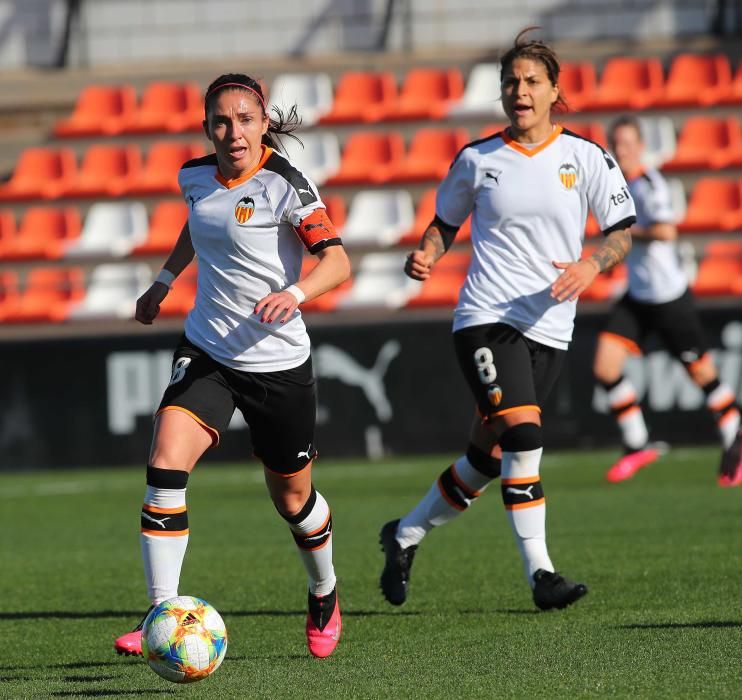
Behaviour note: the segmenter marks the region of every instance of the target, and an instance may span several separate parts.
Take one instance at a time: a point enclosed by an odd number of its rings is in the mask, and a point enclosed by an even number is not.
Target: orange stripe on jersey
[[[182,506],[173,508],[164,508],[152,506],[153,505],[144,504],[143,508],[150,512],[164,514],[170,514],[181,513],[186,511],[186,506]]]
[[[513,478],[506,478],[502,479],[502,485],[513,485],[535,483],[539,481],[540,477],[537,475],[531,477]]]
[[[157,412],[156,417],[167,411],[174,410],[182,412],[191,417],[211,435],[212,439],[212,447],[219,445],[220,436],[218,430],[208,425],[196,415],[183,407],[173,405],[169,405],[162,408]]]
[[[319,242],[330,239],[340,238],[334,226],[328,216],[325,209],[321,208],[315,210],[305,217],[295,229],[297,234],[307,249],[310,249]]]
[[[146,529],[142,528],[141,531],[144,534],[155,536],[164,537],[173,537],[184,536],[189,534],[189,529],[178,531],[168,531],[158,530],[160,531]]]
[[[505,508],[508,510],[517,510],[539,506],[545,504],[545,498],[541,498],[530,502],[525,502],[514,504],[505,504]]]
[[[240,185],[247,181],[261,169],[272,153],[273,149],[265,145],[261,146],[263,152],[259,161],[254,168],[237,178],[231,179],[223,177],[217,168],[215,179],[226,188],[231,189]]]
[[[599,338],[608,340],[619,344],[626,348],[630,353],[639,356],[643,355],[639,346],[633,341],[620,335],[605,331],[599,334]]]
[[[563,129],[561,125],[556,125],[551,134],[544,142],[539,145],[529,149],[513,139],[509,133],[509,129],[506,129],[503,133],[503,139],[506,144],[515,150],[529,157],[531,157],[542,151],[554,142],[558,136],[562,133]]]

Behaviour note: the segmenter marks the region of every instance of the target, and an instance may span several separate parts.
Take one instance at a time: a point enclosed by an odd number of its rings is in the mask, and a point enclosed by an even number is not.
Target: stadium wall
[[[94,67],[160,60],[192,61],[254,56],[264,58],[385,49],[389,51],[432,51],[454,47],[489,49],[509,44],[516,32],[527,25],[538,24],[548,39],[590,41],[607,37],[636,41],[697,35],[709,32],[720,0],[501,0],[285,0],[93,0],[0,0],[0,67],[69,65]],[[738,23],[740,18],[728,17],[726,24]]]
[[[0,362],[6,369],[6,380],[0,384],[0,469],[73,467],[145,463],[149,450],[153,411],[169,378],[171,355],[179,336],[168,333],[122,337],[105,337],[0,343]],[[377,458],[385,455],[460,451],[466,443],[473,405],[455,360],[448,321],[315,327],[312,331],[315,373],[318,378],[319,414],[317,442],[321,455]],[[590,370],[596,334],[606,318],[602,315],[579,315],[572,347],[558,384],[545,410],[545,444],[550,447],[618,446],[618,434],[606,410],[605,397],[595,389]],[[632,361],[626,369],[642,397],[654,438],[679,444],[716,441],[715,429],[703,406],[703,395],[664,350],[650,350],[644,359]],[[742,394],[742,322],[737,309],[702,310],[702,316],[723,380]],[[243,461],[252,459],[248,432],[241,418],[236,418],[217,449],[209,451],[208,460]]]

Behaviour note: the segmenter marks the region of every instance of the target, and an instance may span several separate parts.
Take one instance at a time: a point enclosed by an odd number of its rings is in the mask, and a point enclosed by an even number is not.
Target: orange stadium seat
[[[0,249],[0,257],[12,260],[35,259],[56,259],[62,257],[67,242],[80,235],[81,227],[80,211],[75,207],[60,208],[44,206],[35,206],[26,210],[21,220],[16,236]]]
[[[184,271],[180,274],[173,284],[172,288],[161,305],[160,317],[180,317],[184,316],[192,309],[195,300],[197,285],[197,264],[195,263],[188,265]]]
[[[19,283],[18,274],[12,270],[0,270],[0,322],[6,321],[8,316],[12,314],[17,306],[19,297]]]
[[[347,216],[347,208],[345,200],[341,195],[325,195],[322,198],[326,208],[326,212],[328,217],[334,225],[337,231],[340,231],[345,223]]]
[[[458,302],[459,292],[464,283],[471,258],[470,252],[452,250],[447,253],[437,262],[431,276],[422,285],[419,293],[412,297],[406,302],[405,306],[410,308],[431,307],[448,307],[453,306]]]
[[[319,123],[324,124],[357,123],[368,121],[374,121],[377,115],[384,112],[392,105],[398,94],[396,80],[390,72],[365,72],[349,71],[342,75],[336,87],[331,110],[320,118]]]
[[[738,181],[716,178],[700,178],[696,184],[691,194],[685,217],[678,225],[678,230],[682,232],[694,232],[699,233],[723,230],[733,230],[742,212],[742,188]]]
[[[122,120],[122,132],[127,133],[154,133],[172,131],[184,131],[187,123],[187,115],[195,110],[203,114],[203,102],[200,88],[196,83],[188,82],[183,83],[170,81],[156,81],[148,84],[144,90],[139,104],[135,110]]]
[[[402,84],[398,98],[386,106],[370,109],[369,114],[371,120],[411,120],[440,119],[446,115],[451,103],[462,96],[464,84],[462,73],[458,68],[443,69],[427,68],[413,68],[406,75]]]
[[[742,59],[738,65],[736,72],[727,92],[722,95],[719,100],[719,103],[724,104],[742,104]]]
[[[503,131],[507,128],[507,124],[501,123],[492,123],[486,125],[480,130],[479,134],[479,138],[487,138]]]
[[[435,216],[436,188],[431,188],[424,192],[420,199],[416,208],[415,218],[413,227],[404,235],[400,238],[399,243],[405,245],[417,245],[428,226]],[[471,217],[467,217],[457,233],[455,241],[460,242],[470,241],[471,235]]]
[[[742,258],[716,257],[704,257],[699,266],[698,273],[692,287],[694,293],[699,296],[722,296],[734,294],[734,285],[742,276]]]
[[[140,176],[131,179],[131,183],[125,192],[131,195],[166,194],[178,194],[180,190],[178,183],[178,174],[183,164],[191,159],[203,157],[206,153],[203,143],[199,142],[188,143],[176,141],[156,141],[150,146]]]
[[[6,317],[6,321],[21,323],[60,322],[67,318],[70,305],[84,297],[84,277],[81,269],[56,267],[50,268],[42,267],[33,269],[29,272],[24,291],[20,294],[16,306]]]
[[[42,147],[26,148],[21,154],[11,177],[9,181],[0,187],[0,201],[22,201],[34,199],[55,198],[77,174],[77,165],[74,152],[68,148],[57,149]]]
[[[361,131],[350,134],[342,152],[339,172],[327,179],[325,184],[332,185],[357,184],[370,183],[381,180],[388,169],[396,167],[403,159],[405,152],[404,140],[399,132],[370,132]]]
[[[704,252],[704,257],[724,257],[742,259],[742,240],[712,240],[705,245]]]
[[[62,196],[83,197],[117,197],[128,191],[132,184],[138,181],[141,173],[141,153],[139,147],[134,145],[120,146],[104,144],[96,144],[89,147],[83,156],[78,174],[61,192]]]
[[[67,118],[59,121],[53,129],[54,135],[59,138],[108,135],[120,133],[123,124],[136,107],[136,94],[133,87],[128,85],[116,86],[93,85],[83,88],[78,97],[73,113]]]
[[[602,123],[597,122],[569,122],[562,125],[567,129],[584,138],[598,144],[605,149],[609,147],[605,128]]]
[[[661,62],[656,58],[641,58],[615,57],[608,60],[603,70],[595,92],[589,102],[585,104],[584,109],[591,110],[619,110],[644,109],[662,94],[663,84],[663,72]]]
[[[663,164],[662,169],[668,171],[723,168],[733,163],[735,159],[742,156],[742,129],[737,117],[721,118],[699,116],[688,118],[682,127],[674,157]]]
[[[17,236],[17,229],[15,215],[11,209],[0,209],[0,259],[5,258],[5,252],[8,246],[13,244]]]
[[[571,110],[580,111],[589,105],[595,91],[597,82],[595,67],[591,62],[583,62],[571,63],[567,62],[561,65],[559,77],[559,85],[563,96]]]
[[[732,74],[729,59],[723,54],[704,56],[686,53],[676,56],[672,61],[666,82],[662,91],[651,104],[652,107],[667,108],[711,105],[717,103],[730,90]]]
[[[413,135],[407,155],[395,165],[388,166],[378,172],[385,173],[381,181],[396,182],[407,182],[431,180],[439,180],[446,174],[453,160],[461,148],[470,141],[467,129],[443,129],[421,128]]]
[[[146,240],[141,244],[134,247],[131,252],[132,255],[142,255],[169,254],[177,240],[188,217],[188,210],[184,200],[168,200],[157,203],[153,211],[149,223],[149,227]]]
[[[348,279],[337,287],[308,302],[304,302],[301,307],[302,312],[326,312],[336,310],[339,301],[348,291],[352,286],[352,279]],[[314,255],[305,255],[303,261],[300,279],[303,279],[318,264],[319,260]]]

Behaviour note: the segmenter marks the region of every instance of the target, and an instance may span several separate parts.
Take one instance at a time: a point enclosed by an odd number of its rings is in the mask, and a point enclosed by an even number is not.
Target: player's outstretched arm
[[[158,278],[150,287],[137,301],[134,319],[145,325],[150,325],[159,313],[160,305],[169,292],[172,282],[185,268],[192,261],[194,254],[188,223],[186,222]]]
[[[629,229],[612,232],[606,236],[601,246],[587,259],[574,262],[551,262],[555,267],[564,271],[552,285],[551,296],[561,302],[566,300],[575,301],[581,293],[587,289],[599,273],[609,270],[623,260],[631,249],[631,235]]]
[[[414,251],[407,256],[404,269],[406,274],[413,279],[423,281],[429,277],[433,266],[447,251],[454,241],[458,228],[449,226],[436,217],[427,228],[422,237],[418,250]]]

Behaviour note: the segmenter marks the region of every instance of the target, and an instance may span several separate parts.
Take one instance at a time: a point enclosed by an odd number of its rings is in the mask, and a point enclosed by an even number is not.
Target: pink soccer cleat
[[[723,452],[720,467],[718,481],[719,486],[726,487],[733,487],[742,484],[742,429],[740,429],[737,434],[731,446]]]
[[[154,606],[150,606],[142,619],[136,627],[132,631],[118,637],[114,642],[114,649],[119,655],[136,656],[142,656],[142,629],[147,616]]]
[[[650,443],[643,449],[626,454],[617,461],[606,473],[606,478],[609,482],[616,483],[626,480],[634,476],[636,472],[654,462],[667,451],[667,446],[662,443]]]
[[[308,649],[312,655],[318,658],[325,658],[332,654],[336,647],[340,638],[342,625],[339,605],[337,599],[336,588],[329,594],[320,598],[309,593],[308,600],[308,612],[306,624],[306,632]]]

